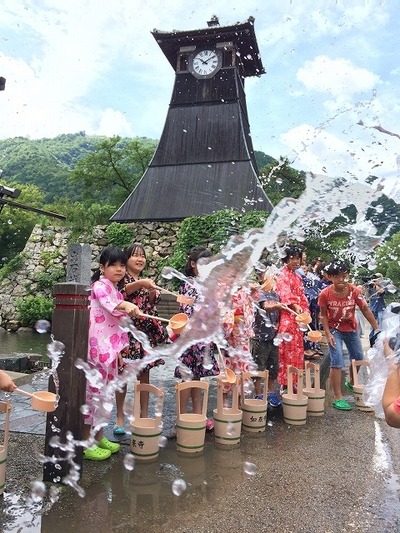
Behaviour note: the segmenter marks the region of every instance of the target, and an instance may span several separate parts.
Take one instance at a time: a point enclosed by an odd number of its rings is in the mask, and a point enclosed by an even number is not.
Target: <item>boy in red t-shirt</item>
[[[330,361],[330,378],[333,395],[332,407],[341,410],[351,410],[350,404],[344,400],[341,390],[342,370],[344,365],[343,356],[343,343],[345,344],[349,353],[350,359],[363,360],[363,351],[359,334],[357,330],[358,326],[355,316],[356,305],[375,331],[380,327],[368,306],[360,289],[349,282],[349,265],[346,261],[334,260],[323,269],[332,284],[321,291],[318,301],[321,320],[328,342]],[[353,377],[350,367],[350,381],[345,381],[345,385],[351,392],[353,387]]]

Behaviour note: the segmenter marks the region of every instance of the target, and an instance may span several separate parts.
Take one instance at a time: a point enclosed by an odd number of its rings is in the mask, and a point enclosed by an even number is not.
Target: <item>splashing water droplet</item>
[[[165,448],[167,444],[168,440],[167,437],[163,436],[160,436],[159,441],[159,447],[161,448]]]
[[[135,463],[135,456],[129,453],[124,456],[123,463],[126,470],[131,471],[134,469]]]
[[[234,428],[234,424],[232,422],[228,422],[227,429],[227,436],[233,436],[235,427]]]
[[[46,333],[49,331],[51,326],[49,321],[43,319],[39,319],[35,324],[34,327],[37,332],[41,334]]]
[[[244,465],[244,471],[247,475],[251,476],[255,474],[256,472],[256,465],[253,463],[249,462],[245,462]]]
[[[40,481],[34,481],[32,484],[32,491],[31,495],[32,499],[35,503],[42,501],[46,492],[46,487],[44,483]]]
[[[80,408],[81,413],[84,415],[86,415],[90,413],[90,409],[88,405],[87,404],[83,404]]]
[[[173,494],[177,496],[181,496],[186,489],[187,487],[186,482],[182,479],[177,479],[173,482],[172,486],[172,490]]]

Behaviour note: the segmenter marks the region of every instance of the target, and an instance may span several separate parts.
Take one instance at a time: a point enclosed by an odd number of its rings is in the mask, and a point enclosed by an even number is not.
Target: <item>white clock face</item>
[[[194,74],[200,77],[207,77],[215,73],[219,69],[220,65],[219,56],[215,50],[210,49],[206,49],[196,53],[193,57],[192,68]]]

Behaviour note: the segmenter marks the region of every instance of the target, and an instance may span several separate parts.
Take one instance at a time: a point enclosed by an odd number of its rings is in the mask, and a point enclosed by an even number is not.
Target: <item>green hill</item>
[[[21,137],[0,140],[0,167],[3,171],[3,177],[7,182],[14,181],[20,184],[33,184],[40,188],[45,194],[44,202],[49,203],[60,197],[66,197],[73,201],[79,199],[81,192],[76,184],[70,184],[68,180],[69,173],[74,167],[77,161],[89,153],[94,151],[94,147],[100,138],[95,136],[88,136],[83,132],[73,134],[63,134],[54,138],[33,140]]]
[[[81,187],[75,183],[70,183],[68,177],[78,161],[95,150],[95,146],[98,142],[107,137],[89,136],[82,132],[72,134],[63,134],[53,138],[45,138],[36,140],[20,137],[0,140],[0,167],[3,171],[2,178],[8,182],[35,185],[44,192],[44,204],[52,203],[58,199],[65,198],[73,202],[81,200],[82,194]],[[266,165],[273,162],[273,158],[259,151],[255,151],[256,160],[260,169]]]

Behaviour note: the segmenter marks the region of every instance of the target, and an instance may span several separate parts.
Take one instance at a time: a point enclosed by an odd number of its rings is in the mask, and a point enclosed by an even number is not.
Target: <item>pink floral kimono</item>
[[[87,360],[89,364],[100,372],[102,376],[102,382],[105,386],[117,376],[118,372],[118,356],[122,349],[129,345],[128,334],[120,328],[122,317],[127,316],[123,311],[114,310],[124,299],[122,295],[110,280],[103,276],[91,286],[89,329],[88,356]],[[92,386],[87,381],[86,402],[90,409],[89,413],[85,418],[85,423],[94,425],[94,409],[92,399],[95,394],[99,395],[100,389]]]

